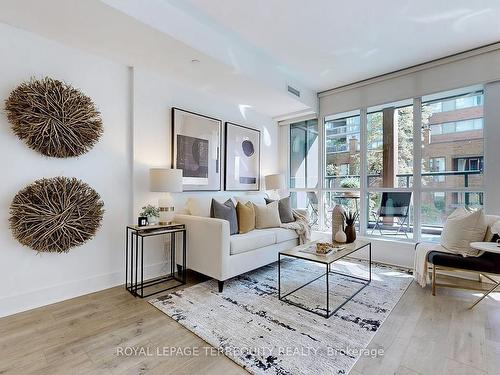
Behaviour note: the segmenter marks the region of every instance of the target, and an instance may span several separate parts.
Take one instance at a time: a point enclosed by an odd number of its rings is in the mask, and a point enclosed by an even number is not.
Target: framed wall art
[[[217,119],[177,108],[172,108],[172,169],[183,169],[183,191],[216,191],[221,190],[221,143],[222,121]]]
[[[256,191],[260,190],[260,131],[255,129],[232,123],[226,121],[225,126],[225,190],[230,191]]]

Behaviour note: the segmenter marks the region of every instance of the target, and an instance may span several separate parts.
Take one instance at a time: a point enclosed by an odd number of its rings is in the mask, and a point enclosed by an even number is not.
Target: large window
[[[484,148],[483,143],[483,91],[475,88],[440,93],[327,116],[319,124],[315,119],[290,125],[290,183],[292,199],[296,207],[307,208],[315,228],[328,231],[331,225],[331,211],[336,204],[341,204],[345,209],[359,212],[358,228],[362,235],[378,235],[408,239],[438,239],[447,216],[460,205],[474,208],[483,207]]]

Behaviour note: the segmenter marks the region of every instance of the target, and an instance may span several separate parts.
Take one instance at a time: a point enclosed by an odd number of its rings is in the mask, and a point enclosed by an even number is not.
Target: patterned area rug
[[[153,305],[219,350],[253,374],[347,374],[361,355],[375,355],[365,348],[411,282],[412,276],[401,270],[379,265],[372,265],[372,282],[328,319],[278,300],[277,279],[277,264],[275,263],[232,279],[226,282],[222,293],[217,293],[217,282],[211,280],[150,301]],[[298,259],[282,259],[281,274],[282,294],[290,291],[324,273],[326,267]],[[326,302],[326,277],[322,277],[289,296],[293,302],[324,313]],[[359,281],[338,275],[330,276],[330,306],[335,308],[362,286]],[[368,276],[367,263],[361,261],[350,260],[335,263],[332,270],[364,277]]]

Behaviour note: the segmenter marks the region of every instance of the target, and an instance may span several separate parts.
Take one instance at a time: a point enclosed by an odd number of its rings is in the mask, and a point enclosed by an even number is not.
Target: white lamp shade
[[[182,192],[182,169],[152,168],[150,171],[150,192],[169,192],[171,193]]]
[[[269,175],[265,176],[265,181],[266,189],[269,190],[280,190],[285,188],[285,176],[282,174],[271,174],[273,175]]]

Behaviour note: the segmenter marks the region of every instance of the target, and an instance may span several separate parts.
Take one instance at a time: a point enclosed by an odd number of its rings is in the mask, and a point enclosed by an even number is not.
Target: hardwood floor
[[[205,342],[143,300],[134,298],[121,287],[117,287],[0,319],[0,374],[204,374],[246,374],[244,370],[224,356],[207,355],[204,349],[209,347]],[[500,302],[491,298],[486,299],[471,311],[466,308],[476,298],[470,291],[439,289],[436,297],[431,296],[430,289],[423,289],[413,283],[370,343],[369,348],[384,349],[384,355],[375,358],[361,357],[350,374],[357,375],[394,374],[500,374]],[[200,351],[193,356],[186,352],[171,356],[157,355],[156,348],[184,347]],[[122,355],[117,351],[124,347],[150,348],[150,352],[137,353],[137,355]],[[189,275],[189,285],[200,281],[197,276]],[[495,297],[500,300],[500,294],[496,292]]]

